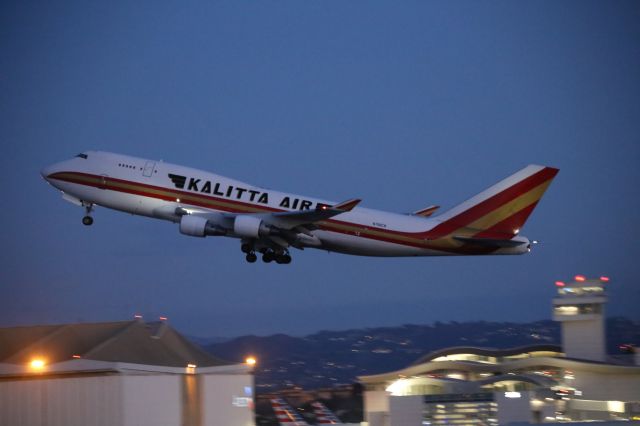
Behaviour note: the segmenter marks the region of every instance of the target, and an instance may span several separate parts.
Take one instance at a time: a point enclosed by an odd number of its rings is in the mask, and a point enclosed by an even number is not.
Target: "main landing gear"
[[[291,263],[291,257],[287,250],[283,250],[283,249],[276,251],[269,248],[259,250],[262,254],[262,258],[263,262],[268,263],[274,261],[279,264],[287,264]],[[241,246],[241,251],[246,254],[246,261],[250,263],[255,263],[257,259],[257,256],[255,252],[255,247],[251,244],[247,242],[243,242]]]
[[[85,208],[86,213],[82,220],[83,225],[88,226],[92,225],[94,221],[91,215],[91,213],[93,209],[93,204],[91,203],[87,203],[83,202],[83,205]]]
[[[269,263],[275,260],[279,264],[287,264],[291,263],[291,257],[287,251],[278,252],[271,250],[266,250],[263,254],[262,259],[264,263]]]
[[[241,251],[246,254],[246,261],[250,263],[255,263],[257,259],[253,245],[245,242],[244,241],[241,245]]]

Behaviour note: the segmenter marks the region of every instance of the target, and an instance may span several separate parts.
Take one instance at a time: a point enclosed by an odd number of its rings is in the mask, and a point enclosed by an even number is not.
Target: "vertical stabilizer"
[[[510,239],[517,235],[559,170],[555,168],[537,165],[530,165],[487,189],[479,194],[436,217],[440,223],[427,233],[427,238],[440,238],[453,235],[471,236],[475,238],[496,239]]]

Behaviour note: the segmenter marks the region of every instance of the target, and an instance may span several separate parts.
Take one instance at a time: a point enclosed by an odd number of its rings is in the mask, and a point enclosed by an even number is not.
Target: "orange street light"
[[[35,358],[31,360],[30,364],[29,364],[31,369],[38,371],[42,370],[45,367],[46,363],[44,359],[40,358]]]

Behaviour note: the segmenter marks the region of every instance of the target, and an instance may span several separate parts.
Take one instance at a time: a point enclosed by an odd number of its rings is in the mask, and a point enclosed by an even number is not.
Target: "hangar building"
[[[145,323],[141,320],[134,321],[0,328],[0,425],[84,426],[99,425],[147,426],[177,425],[192,426],[248,426],[254,424],[253,403],[253,373],[251,365],[233,364],[217,359],[191,343],[172,328],[165,321]]]

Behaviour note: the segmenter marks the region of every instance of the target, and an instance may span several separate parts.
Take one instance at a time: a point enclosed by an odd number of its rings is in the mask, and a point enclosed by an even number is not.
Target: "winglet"
[[[425,208],[411,213],[412,215],[426,217],[430,217],[434,212],[440,208],[440,206],[436,205],[432,205],[430,206]]]
[[[333,206],[329,206],[330,209],[339,210],[346,212],[350,211],[358,205],[362,200],[360,199],[351,199],[334,205]]]

